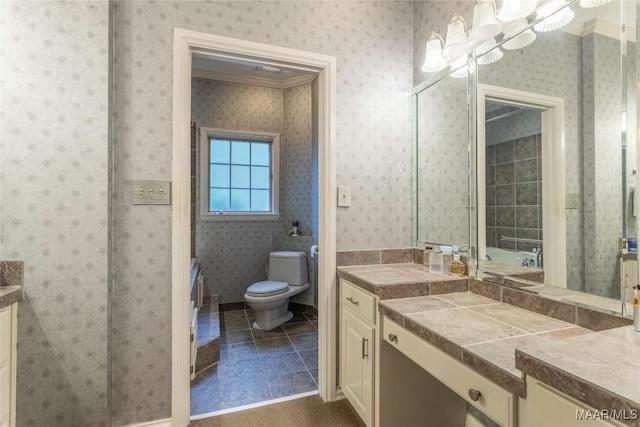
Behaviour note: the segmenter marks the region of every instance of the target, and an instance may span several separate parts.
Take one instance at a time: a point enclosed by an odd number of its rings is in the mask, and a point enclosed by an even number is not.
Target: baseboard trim
[[[125,427],[172,427],[172,419],[170,418],[164,418],[166,419],[161,419],[140,423],[130,424]]]

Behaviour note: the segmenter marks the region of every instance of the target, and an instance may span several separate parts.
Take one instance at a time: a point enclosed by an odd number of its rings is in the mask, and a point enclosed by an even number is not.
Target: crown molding
[[[613,39],[620,40],[621,36],[620,25],[599,18],[595,18],[585,22],[573,21],[566,26],[562,28],[563,32],[583,37],[593,33],[605,36]],[[630,42],[636,42],[636,32],[634,27],[626,27],[626,40]]]
[[[282,80],[274,80],[265,78],[257,77],[242,76],[231,74],[217,72],[209,70],[193,69],[192,72],[192,77],[208,79],[248,85],[258,86],[276,89],[285,89],[305,84],[310,83],[315,79],[316,75],[314,74],[306,74]]]

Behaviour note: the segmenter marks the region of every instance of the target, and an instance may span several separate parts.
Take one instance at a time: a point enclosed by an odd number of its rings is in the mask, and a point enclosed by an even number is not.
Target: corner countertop
[[[515,365],[515,350],[529,348],[575,335],[594,334],[590,330],[536,313],[509,305],[471,292],[458,292],[442,295],[430,296],[381,301],[378,308],[381,313],[411,332],[420,337],[491,380],[505,389],[521,397],[525,397],[525,378]]]
[[[632,410],[636,410],[640,415],[640,374],[638,368],[640,357],[640,332],[635,332],[632,325],[574,337],[558,342],[527,348],[517,348],[516,353],[516,367],[524,373],[537,379],[596,409],[625,411],[628,417]],[[640,417],[633,420],[623,420],[629,425],[640,426]]]
[[[367,291],[378,296],[382,300],[448,293],[466,291],[468,287],[468,276],[454,276],[446,274],[438,274],[430,273],[423,264],[409,263],[400,264],[382,264],[338,267],[337,272],[338,276],[349,281]]]
[[[525,378],[529,375],[598,410],[637,410],[640,414],[640,385],[637,364],[640,359],[640,332],[635,332],[632,326],[623,326],[597,332],[468,291],[468,278],[429,273],[421,264],[410,263],[406,264],[382,264],[342,267],[338,267],[338,276],[381,298],[377,308],[382,314],[507,390],[524,398],[526,393]],[[622,421],[627,424],[640,427],[640,418]]]
[[[22,286],[0,286],[0,309],[4,308],[14,303],[20,302],[22,299]]]

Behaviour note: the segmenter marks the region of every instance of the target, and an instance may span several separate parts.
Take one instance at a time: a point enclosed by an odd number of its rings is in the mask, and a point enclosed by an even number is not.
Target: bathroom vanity
[[[633,360],[640,360],[640,334],[634,332],[628,320],[560,302],[547,300],[532,293],[476,280],[428,273],[420,263],[340,267],[340,379],[343,392],[368,426],[403,425],[423,425],[426,418],[436,425],[464,425],[468,405],[473,406],[501,426],[579,425],[590,426],[640,425],[640,387]],[[617,412],[618,421],[609,419],[593,409]]]
[[[0,397],[0,427],[11,427],[15,426],[16,418],[16,359],[17,325],[17,315],[18,303],[22,297],[22,290],[21,286],[0,286]]]

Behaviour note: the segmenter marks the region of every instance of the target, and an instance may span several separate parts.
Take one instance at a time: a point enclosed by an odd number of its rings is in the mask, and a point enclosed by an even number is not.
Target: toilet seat
[[[289,289],[288,283],[279,281],[263,281],[252,284],[247,290],[247,295],[259,297],[264,297],[276,295],[284,293]]]

